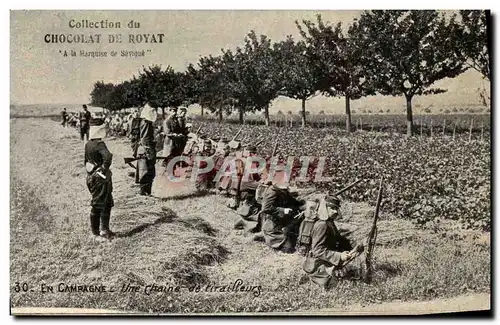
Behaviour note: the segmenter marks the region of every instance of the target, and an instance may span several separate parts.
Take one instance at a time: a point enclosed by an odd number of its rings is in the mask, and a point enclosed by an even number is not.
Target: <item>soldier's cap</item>
[[[81,105],[84,106],[82,107],[86,109],[87,107],[87,105],[86,104]]]
[[[257,151],[257,149],[255,145],[249,145],[246,147],[247,151],[248,151],[252,153],[256,153]]]
[[[326,204],[328,208],[337,209],[341,208],[340,207],[340,203],[341,203],[339,198],[338,197],[330,196],[326,196],[325,199]]]

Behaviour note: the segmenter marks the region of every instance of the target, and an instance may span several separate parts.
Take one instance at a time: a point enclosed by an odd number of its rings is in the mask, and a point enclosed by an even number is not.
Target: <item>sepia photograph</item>
[[[9,264],[10,316],[64,315],[247,316],[366,316],[458,314],[491,317],[492,247],[492,62],[494,12],[487,9],[467,10],[10,10],[10,167]]]

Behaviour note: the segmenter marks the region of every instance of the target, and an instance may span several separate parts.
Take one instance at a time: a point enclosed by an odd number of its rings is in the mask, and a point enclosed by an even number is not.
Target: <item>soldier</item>
[[[141,120],[140,115],[138,111],[134,111],[134,113],[129,116],[130,123],[129,138],[131,142],[131,146],[133,150],[133,156],[136,157],[139,139],[140,139],[140,122]]]
[[[139,195],[151,195],[151,191],[156,172],[155,168],[156,160],[156,145],[154,139],[154,128],[153,124],[157,118],[156,110],[148,105],[146,105],[142,110],[141,115],[139,140],[137,152],[138,163],[137,164],[138,181],[140,185]]]
[[[61,117],[62,121],[61,125],[64,127],[66,127],[67,126],[68,114],[65,107],[64,109],[63,107],[63,111],[61,113]]]
[[[286,186],[274,184],[266,188],[262,202],[261,217],[263,222],[262,227],[262,234],[254,237],[254,240],[259,240],[263,237],[265,244],[274,249],[279,250],[285,253],[293,253],[295,250],[295,245],[300,219],[295,217],[299,211],[305,208],[305,202],[297,199],[294,194]]]
[[[363,244],[358,244],[353,250],[351,244],[339,231],[334,222],[339,215],[340,207],[340,199],[333,197],[327,197],[316,202],[317,206],[314,208],[306,211],[306,213],[311,213],[316,215],[318,219],[312,227],[310,234],[305,234],[310,238],[311,244],[306,253],[306,259],[303,266],[304,271],[307,273],[311,281],[325,288],[330,287],[336,277],[340,274],[339,270],[346,264],[344,263],[363,251]],[[299,237],[304,236],[304,225],[301,225],[300,233]],[[311,219],[309,215],[305,219]]]
[[[188,134],[187,127],[187,115],[186,117],[187,112],[187,108],[185,107],[180,107],[178,116],[179,126],[182,131],[182,133],[186,135]]]
[[[88,111],[87,107],[84,103],[83,106],[83,111],[79,113],[80,129],[80,136],[82,141],[84,141],[84,140],[85,135],[88,141],[89,138],[89,125],[91,117],[91,113]]]
[[[210,172],[205,173],[197,175],[195,186],[198,191],[205,191],[213,187],[213,180],[215,176],[215,172],[213,168]],[[212,157],[213,153],[212,143],[210,139],[202,139],[202,147],[198,155],[208,157]],[[198,168],[207,168],[207,162],[202,159],[198,164]]]
[[[219,194],[224,195],[230,194],[235,195],[236,193],[232,188],[233,179],[233,175],[225,175],[220,177],[220,179],[216,180],[217,183],[216,187],[219,192]],[[241,143],[232,139],[227,145],[228,149],[228,153],[226,155],[227,159],[232,159],[237,161],[242,158],[242,154],[240,150],[241,148]],[[241,164],[239,168],[237,164],[237,173],[241,171]],[[226,166],[226,173],[230,171],[230,166]]]
[[[90,124],[89,139],[85,146],[85,152],[84,161],[87,172],[87,176],[86,183],[92,197],[91,202],[91,207],[90,218],[92,234],[95,240],[101,241],[112,238],[114,234],[109,227],[111,209],[114,205],[112,193],[112,174],[110,170],[110,166],[112,162],[112,155],[109,151],[106,145],[102,140],[106,135],[106,126],[103,119],[93,119],[88,123]],[[101,225],[101,232],[98,230]]]
[[[247,180],[243,180],[244,175],[247,161],[247,158],[254,157],[257,153],[257,148],[253,145],[248,145],[243,152],[238,152],[236,156],[237,177],[236,180],[232,180],[230,186],[230,194],[233,195],[233,199],[229,202],[229,207],[236,210],[239,206],[241,201],[247,199],[251,200],[252,189],[256,189],[257,185],[261,178],[259,173],[253,173],[249,174]],[[250,167],[254,169],[258,167],[257,161],[253,161]],[[245,188],[247,190],[242,191],[241,188]]]
[[[163,156],[167,157],[164,162],[164,166],[167,166],[168,164],[173,158],[181,155],[183,151],[184,139],[185,135],[183,134],[184,130],[181,129],[180,123],[177,114],[177,107],[171,107],[169,117],[165,120],[163,124],[163,128],[165,135],[163,150]],[[174,172],[178,164],[176,163],[173,167],[172,173]]]

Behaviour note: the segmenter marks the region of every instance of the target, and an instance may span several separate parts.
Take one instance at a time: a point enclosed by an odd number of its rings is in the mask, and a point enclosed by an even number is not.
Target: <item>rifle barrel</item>
[[[338,191],[333,195],[335,196],[339,195],[344,192],[348,190],[359,183],[360,181],[361,183],[362,179],[359,179],[357,180],[353,183],[345,187],[339,191]]]
[[[277,149],[278,145],[279,138],[277,137],[273,148],[272,155],[270,156],[275,156],[276,154]]]
[[[374,214],[374,219],[378,218],[378,216],[380,208],[382,197],[382,191],[383,177],[381,177],[379,185],[379,187],[377,199],[376,208]],[[376,223],[376,220],[374,220],[374,223]]]
[[[233,142],[241,132],[243,128],[244,127],[240,127],[240,128],[237,133],[236,133],[232,139]]]

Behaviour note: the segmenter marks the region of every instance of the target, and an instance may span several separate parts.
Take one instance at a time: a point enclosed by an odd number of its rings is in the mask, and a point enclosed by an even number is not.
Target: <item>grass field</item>
[[[10,271],[12,307],[71,307],[109,309],[157,313],[220,312],[267,312],[306,311],[400,301],[430,300],[474,293],[490,293],[490,233],[455,228],[453,223],[430,229],[416,228],[410,221],[398,219],[382,211],[379,226],[378,244],[375,251],[375,274],[373,283],[369,285],[353,279],[340,281],[332,291],[325,291],[303,280],[302,257],[296,254],[288,255],[272,252],[264,244],[252,242],[251,234],[232,228],[239,216],[225,206],[225,199],[215,195],[196,196],[190,187],[171,191],[165,189],[165,180],[158,176],[154,183],[153,197],[139,197],[122,158],[130,154],[129,143],[122,139],[110,139],[105,142],[114,154],[113,171],[115,206],[112,213],[111,226],[119,237],[108,243],[95,243],[90,239],[89,210],[89,194],[85,186],[85,171],[83,165],[83,145],[74,129],[65,129],[50,119],[24,118],[11,120],[11,211],[10,220],[11,248]],[[370,202],[343,202],[344,220],[356,226],[358,236],[365,235],[373,208]],[[104,285],[116,291],[100,293],[78,293],[58,292],[59,283],[70,285]],[[242,292],[214,292],[214,286],[231,285],[239,279],[250,290]],[[145,288],[154,284],[180,291],[146,293]],[[128,284],[140,287],[140,292],[120,292],[120,287]],[[41,293],[42,284],[54,286],[54,293]],[[16,292],[16,282],[20,284],[20,292]],[[28,291],[22,290],[26,282]]]

